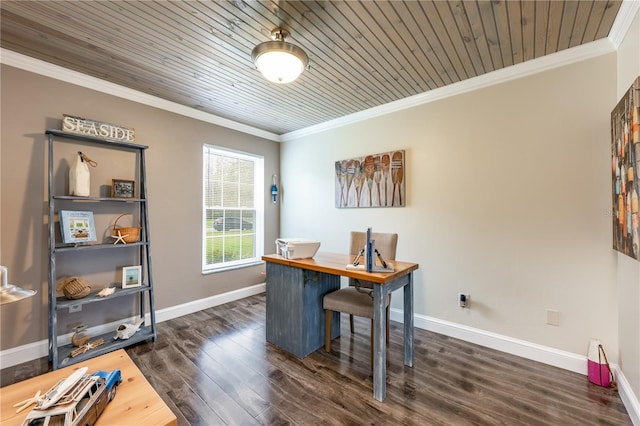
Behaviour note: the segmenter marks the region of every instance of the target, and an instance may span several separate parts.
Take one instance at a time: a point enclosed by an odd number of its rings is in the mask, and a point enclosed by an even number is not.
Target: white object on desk
[[[307,239],[295,238],[282,238],[276,240],[276,254],[280,255],[288,259],[299,259],[312,258],[318,250],[321,242]]]

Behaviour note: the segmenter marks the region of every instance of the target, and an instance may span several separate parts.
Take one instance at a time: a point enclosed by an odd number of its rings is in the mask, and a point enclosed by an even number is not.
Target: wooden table
[[[20,425],[33,406],[28,408],[17,414],[13,405],[28,398],[33,397],[39,389],[43,394],[52,387],[57,381],[70,375],[77,369],[83,367],[88,367],[88,375],[99,370],[110,371],[120,368],[122,376],[122,383],[117,387],[116,396],[107,406],[95,425],[177,425],[176,417],[162,400],[123,349],[116,351],[70,366],[41,375],[0,389],[0,425]]]
[[[395,267],[392,273],[368,272],[361,270],[346,269],[353,260],[350,255],[319,252],[311,259],[290,260],[278,255],[266,255],[261,258],[267,262],[266,277],[266,340],[301,358],[323,346],[325,333],[322,299],[325,294],[340,288],[340,276],[372,282],[374,299],[374,339],[373,392],[375,400],[382,401],[386,398],[386,358],[385,337],[386,311],[384,301],[387,295],[399,288],[404,288],[404,364],[412,368],[414,360],[414,319],[413,296],[413,273],[419,266],[418,264],[398,261],[386,261]],[[332,339],[340,335],[339,313],[335,311],[331,333]]]

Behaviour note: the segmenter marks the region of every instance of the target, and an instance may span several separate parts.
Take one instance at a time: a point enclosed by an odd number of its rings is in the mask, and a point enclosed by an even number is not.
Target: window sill
[[[247,263],[243,264],[224,267],[208,270],[203,270],[201,275],[206,275],[224,272],[251,267],[255,267],[256,266],[265,264],[265,261],[260,260]]]

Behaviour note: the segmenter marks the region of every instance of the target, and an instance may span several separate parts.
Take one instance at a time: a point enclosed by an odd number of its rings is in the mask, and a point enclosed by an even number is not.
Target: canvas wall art
[[[406,180],[405,165],[405,150],[398,150],[377,154],[367,155],[360,157],[342,160],[335,162],[335,208],[386,207],[405,207],[406,201],[405,184]]]
[[[640,131],[639,127],[640,113],[640,78],[639,76],[611,113],[612,191],[613,248],[635,259],[639,259],[640,249],[640,229],[639,204],[640,184],[639,180],[640,170]]]

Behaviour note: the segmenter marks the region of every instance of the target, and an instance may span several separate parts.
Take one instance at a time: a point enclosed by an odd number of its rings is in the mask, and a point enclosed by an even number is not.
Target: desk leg
[[[410,273],[408,277],[408,283],[404,287],[404,364],[413,368],[414,360],[414,318],[413,295],[413,273]]]
[[[385,306],[386,292],[383,285],[373,285],[374,302],[373,311],[374,343],[373,391],[375,399],[382,402],[386,397],[386,342],[385,338],[386,322],[386,311]]]

